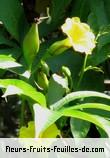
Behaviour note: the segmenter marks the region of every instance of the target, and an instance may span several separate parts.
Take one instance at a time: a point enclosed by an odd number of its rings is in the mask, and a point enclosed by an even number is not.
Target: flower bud
[[[38,29],[38,25],[35,23],[33,23],[30,29],[29,30],[29,31],[26,35],[23,42],[23,46],[24,56],[27,63],[30,69],[31,67],[31,66],[36,55],[39,50],[39,38]]]

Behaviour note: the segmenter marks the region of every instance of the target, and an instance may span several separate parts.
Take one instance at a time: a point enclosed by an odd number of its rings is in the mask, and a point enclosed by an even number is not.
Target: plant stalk
[[[83,78],[86,66],[88,54],[86,54],[85,57],[82,69],[80,73],[80,77],[77,85],[77,89],[78,89],[80,85]]]

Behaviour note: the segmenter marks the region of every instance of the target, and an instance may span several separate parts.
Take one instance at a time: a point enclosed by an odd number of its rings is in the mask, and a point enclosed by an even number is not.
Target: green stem
[[[80,73],[80,77],[78,82],[77,89],[78,89],[80,85],[83,78],[86,66],[88,54],[85,55],[84,63],[82,69]]]
[[[24,97],[22,97],[22,103],[21,107],[20,120],[20,127],[24,126],[25,124],[25,110],[26,102],[24,101],[26,101]],[[34,117],[33,106],[32,105],[34,104],[29,101],[28,104],[29,102],[29,108],[32,115],[32,119],[34,119]]]

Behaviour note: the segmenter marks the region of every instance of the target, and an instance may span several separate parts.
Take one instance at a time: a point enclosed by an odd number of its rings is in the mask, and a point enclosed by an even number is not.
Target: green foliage
[[[22,66],[18,63],[14,61],[16,60],[10,56],[6,55],[0,55],[0,68],[2,69],[6,69],[16,67]]]
[[[42,23],[39,29],[40,31],[40,35],[43,36],[47,35],[51,32],[57,29],[57,27],[61,25],[61,24],[64,19],[66,13],[65,12],[66,8],[67,9],[71,2],[71,0],[66,1],[68,0],[59,1],[57,0],[52,0],[52,3],[50,7],[50,17],[47,21],[47,22]]]
[[[53,74],[51,78],[50,78],[48,90],[47,95],[47,101],[48,105],[50,105],[56,102],[62,98],[65,94],[67,89],[68,89],[68,83],[67,79],[57,75],[58,74]],[[54,93],[54,96],[52,92],[54,92],[55,89],[57,92],[58,93]]]
[[[0,20],[2,21],[6,28],[13,37],[17,40],[19,40],[20,36],[19,32],[20,30],[20,21],[22,18],[23,15],[24,17],[23,12],[23,8],[21,6],[19,1],[17,0],[10,0],[10,2],[7,0],[0,0]]]
[[[67,0],[69,1],[64,0],[60,1],[56,0],[53,0],[52,3],[52,7],[51,12],[52,22],[57,23],[55,24],[59,23],[59,19],[60,20],[64,17],[65,13],[65,8],[66,10],[69,4],[70,4],[72,0]]]
[[[87,0],[76,0],[72,1],[72,7],[73,5],[72,9],[71,16],[77,16],[81,18],[81,19],[85,21],[87,17],[89,12],[90,12],[90,8],[89,1]],[[86,7],[86,12],[85,10]]]
[[[104,119],[104,118],[97,115],[90,114],[82,111],[81,110],[77,110],[75,109],[74,111],[74,105],[73,108],[63,108],[57,111],[53,111],[43,108],[38,105],[39,106],[34,107],[35,113],[37,113],[41,115],[45,115],[43,116],[47,118],[46,120],[44,119],[42,124],[39,128],[39,130],[37,134],[38,136],[48,128],[61,117],[64,116],[68,117],[72,117],[80,119],[87,121],[88,121],[95,124],[99,127],[103,129],[107,134],[109,137],[110,135],[110,130],[109,125],[110,127],[110,122],[106,119]],[[35,114],[35,118],[36,120],[36,116]],[[92,110],[92,105],[91,108]]]
[[[81,91],[79,92],[74,92],[67,95],[54,104],[52,106],[51,104],[51,109],[59,109],[65,105],[66,104],[74,100],[78,99],[82,99],[88,97],[98,97],[108,99],[110,99],[110,96],[106,95],[102,93],[90,91]]]
[[[57,137],[57,135],[65,137],[89,137],[88,133],[92,133],[91,128],[91,123],[95,124],[101,138],[102,137],[110,137],[110,96],[105,94],[105,92],[110,90],[109,86],[105,85],[105,80],[110,81],[110,69],[109,65],[110,51],[110,1],[108,0],[61,0],[63,1],[55,0],[51,1],[47,0],[44,2],[37,1],[35,6],[31,6],[31,3],[27,4],[33,10],[25,12],[27,8],[23,7],[21,0],[0,0],[0,86],[4,94],[1,96],[8,100],[8,96],[17,94],[20,102],[20,106],[15,103],[16,111],[21,107],[19,123],[24,126],[20,128],[20,137],[50,137]],[[78,35],[74,38],[74,30],[71,30],[70,28],[74,26],[70,19],[66,31],[69,29],[69,36],[63,29],[62,33],[62,26],[67,18],[71,18],[73,17],[80,17],[81,22],[77,23],[75,30]],[[95,46],[90,56],[83,52],[81,53],[75,51],[74,47],[77,43],[80,51],[84,47]],[[86,38],[92,42],[88,45]],[[40,16],[36,17],[37,15],[35,12],[39,12]],[[25,122],[29,122],[27,128]],[[81,36],[85,39],[80,39],[80,35]],[[29,110],[30,115],[26,112]],[[87,27],[87,23],[91,28]],[[95,42],[93,37],[95,34]],[[35,13],[36,16],[32,15]],[[36,119],[33,121],[29,120]]]
[[[78,138],[85,138],[87,135],[89,131],[90,127],[90,123],[86,121],[80,120],[82,119],[75,118],[71,118],[70,124],[71,128],[71,131],[73,135],[73,137]]]
[[[14,79],[1,79],[0,82],[0,87],[3,88],[7,88],[8,90],[8,94],[6,95],[11,95],[9,94],[13,92],[13,94],[25,95],[29,97],[35,101],[39,103],[44,106],[46,105],[45,97],[42,93],[38,92],[37,91],[37,90],[27,83],[23,82],[25,81]],[[17,91],[13,88],[8,89],[10,85],[11,86],[18,88],[17,89],[19,89],[19,91],[17,90]]]
[[[91,11],[94,13],[97,19],[97,23],[98,23],[100,29],[100,26],[107,25],[108,23],[108,19],[106,13],[106,11],[104,7],[104,1],[102,0],[90,0]]]

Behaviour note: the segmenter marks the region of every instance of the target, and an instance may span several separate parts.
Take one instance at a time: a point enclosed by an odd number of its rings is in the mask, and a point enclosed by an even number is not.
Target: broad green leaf
[[[110,33],[109,33],[105,35],[100,37],[98,41],[99,44],[98,45],[99,51],[104,45],[105,47],[105,45],[110,43]]]
[[[39,49],[39,42],[40,44],[39,39],[38,28],[38,24],[34,23],[33,23],[26,35],[23,42],[23,50],[25,59],[29,67],[31,67],[37,53]]]
[[[77,108],[79,109],[77,110],[83,110],[83,111],[91,114],[96,115],[109,119],[110,117],[110,113],[109,109],[110,105],[109,107],[110,103],[110,101],[109,100],[105,100],[100,98],[99,100],[99,104],[98,102],[98,98],[93,98],[95,99],[91,98],[86,98],[88,99],[85,99],[83,103],[77,105],[83,105],[89,104],[87,106],[89,105],[90,107],[91,108],[86,108],[86,107],[82,109]],[[94,108],[94,104],[97,104],[95,106],[99,106],[97,107],[95,107]],[[102,107],[101,108],[99,107],[101,105]],[[71,107],[69,108],[72,108],[73,106]],[[72,103],[70,104],[73,105]],[[92,107],[93,104],[93,109]],[[105,107],[106,106],[108,107]],[[74,107],[75,105],[76,106],[75,104]]]
[[[40,107],[39,105],[35,105],[37,106],[34,106],[35,115],[35,119],[42,121],[42,125],[40,127],[40,122],[39,125],[39,129],[37,134],[39,137],[40,133],[44,132],[47,128],[57,121],[57,120],[63,116],[76,118],[79,119],[80,119],[93,123],[101,128],[106,132],[109,137],[110,137],[110,122],[104,118],[97,115],[92,115],[88,113],[76,110],[74,110],[66,108],[62,109],[58,111],[53,111],[49,110],[46,108]],[[38,118],[38,117],[39,115],[43,115],[44,117],[42,120],[40,116],[39,119]]]
[[[54,103],[62,98],[66,92],[66,89],[68,89],[68,81],[64,78],[56,74],[53,74],[51,78],[50,78],[48,90],[47,95],[47,104],[50,105]]]
[[[31,74],[31,72],[26,69],[25,64],[20,61],[20,64],[15,62],[15,59],[10,56],[10,53],[3,53],[8,55],[5,55],[0,55],[1,58],[2,56],[5,57],[6,56],[6,58],[5,58],[1,61],[0,60],[0,64],[1,68],[0,66],[1,70],[3,70],[5,73],[5,71],[9,71],[16,74],[26,78],[29,79]],[[1,73],[2,75],[2,72]]]
[[[90,0],[90,5],[92,13],[94,13],[97,19],[97,22],[100,29],[100,26],[108,24],[108,21],[105,8],[104,3],[104,1],[102,0]]]
[[[72,50],[74,49],[71,49],[57,56],[55,56],[47,61],[49,66],[50,66],[51,71],[54,73],[61,71],[61,67],[64,66],[68,67],[70,69],[73,81],[73,89],[76,90],[77,83],[79,78],[79,73],[81,69],[83,63],[84,57],[84,56],[78,53],[76,53]]]
[[[110,20],[110,1],[108,0],[104,0],[104,4],[108,18],[109,18],[109,22]]]
[[[96,127],[99,133],[100,133],[100,137],[103,138],[107,138],[108,137],[106,132],[99,127],[98,126]]]
[[[91,109],[96,109],[103,110],[103,115],[104,113],[104,111],[109,111],[110,113],[110,106],[104,104],[98,103],[84,103],[86,104],[82,104],[71,107],[70,109],[78,110]],[[77,137],[81,136],[77,134],[84,134],[83,130],[84,131],[85,131],[87,127],[86,124],[89,122],[85,123],[87,122],[81,120],[81,127],[80,129],[80,120],[78,124],[78,120],[77,122],[74,126],[74,122],[75,124],[74,118],[71,126],[71,130],[75,128],[76,127],[76,130],[79,126],[79,131],[73,130],[72,134],[73,132],[73,136],[75,131],[76,137]],[[97,127],[98,130],[102,138],[108,137],[107,136],[107,135],[101,128]],[[104,117],[106,118],[107,117],[106,112]],[[84,124],[84,127],[82,127],[83,126]],[[73,126],[74,128],[72,128]]]
[[[0,45],[3,45],[12,46],[10,47],[14,46],[14,43],[10,41],[9,41],[5,38],[0,36]]]
[[[104,75],[101,73],[97,72],[93,70],[89,71],[85,73],[81,84],[79,88],[77,90],[77,85],[79,78],[79,72],[81,71],[84,58],[83,54],[76,53],[71,50],[69,50],[65,52],[64,53],[57,56],[55,56],[47,61],[51,71],[54,73],[59,72],[61,71],[61,67],[65,65],[66,66],[70,69],[72,77],[73,83],[73,89],[74,91],[83,90],[100,91],[100,92],[104,91]],[[87,66],[93,65],[94,67],[93,63],[97,62],[95,56],[96,52],[93,53],[94,56],[93,60],[92,58],[93,56],[89,57]],[[104,54],[103,50],[97,54],[97,59],[101,58],[101,60],[104,60],[103,56]],[[107,54],[110,49],[110,45],[108,49],[106,52]],[[98,85],[97,83],[98,81]]]
[[[24,79],[29,79],[31,75],[31,73],[28,69],[27,71],[27,66],[23,56],[21,57],[19,62],[21,63],[22,67],[13,68],[9,69],[10,71],[16,74],[20,75],[21,79],[23,77],[24,82],[26,80]]]
[[[67,95],[62,99],[55,103],[56,104],[51,105],[51,109],[56,109],[54,110],[59,109],[62,107],[66,104],[67,104],[72,101],[78,99],[80,99],[90,97],[99,97],[107,99],[110,99],[110,96],[107,95],[102,93],[91,91],[81,91],[77,92],[73,92]]]
[[[24,79],[29,79],[31,75],[30,71],[26,70],[26,68],[22,66],[23,67],[19,67],[8,69],[9,71],[14,73],[20,76],[20,77],[24,77]]]
[[[92,123],[99,127],[105,131],[110,138],[110,121],[109,121],[104,118],[97,115],[92,115],[88,113],[83,112],[75,110],[71,111],[73,110],[68,110],[66,109],[62,112],[64,116],[72,117],[80,119],[91,122]]]
[[[97,33],[99,30],[99,28],[96,15],[92,12],[93,13],[90,13],[88,17],[88,21],[87,21],[93,31],[93,32]]]
[[[85,138],[87,135],[89,131],[90,127],[90,123],[86,121],[76,118],[71,118],[70,123],[71,130],[73,137],[78,138]]]
[[[95,66],[91,66],[92,69],[85,72],[80,85],[78,89],[77,90],[83,91],[81,90],[85,91],[83,90],[94,91],[103,92],[105,87],[104,86],[104,73],[103,72],[97,71],[98,70],[93,67]]]
[[[1,96],[4,97],[4,98],[10,95],[21,94],[22,94],[22,90],[21,89],[16,87],[17,86],[11,86],[9,85],[6,90],[4,94],[4,95]]]
[[[47,138],[45,137],[50,138],[48,137],[52,138],[53,136],[53,138],[60,134],[59,130],[58,129],[54,123],[54,122],[49,126],[48,127],[45,131],[42,132],[42,128],[44,127],[45,123],[52,114],[51,111],[50,111],[46,108],[42,108],[37,104],[34,105],[35,120],[35,133],[36,137],[42,137]]]
[[[15,61],[16,60],[12,57],[7,55],[0,55],[0,67],[1,69],[5,69],[17,67],[23,66],[21,65]]]
[[[0,78],[3,78],[4,74],[5,74],[6,70],[0,69]]]
[[[97,66],[98,65],[102,63],[107,59],[109,58],[110,54],[110,44],[106,44],[108,45],[103,46],[99,52],[98,49],[88,58],[87,65]]]
[[[73,82],[73,90],[75,91],[82,90],[99,91],[101,92],[104,91],[104,75],[101,73],[97,72],[93,70],[86,72],[84,75],[81,85],[80,85],[78,89],[77,86],[79,78],[79,72],[81,71],[83,62],[84,62],[84,55],[82,54],[76,53],[71,50],[69,50],[65,52],[64,53],[57,56],[55,56],[47,61],[51,71],[54,73],[59,72],[61,71],[61,67],[65,65],[66,66],[70,69]],[[94,67],[93,63],[97,62],[95,56],[96,52],[93,53],[94,57],[92,60],[92,54],[87,61],[87,66],[93,65]],[[103,56],[104,54],[103,50],[97,54],[97,59],[101,58],[101,60],[104,60]],[[110,45],[107,51],[106,49],[106,52],[107,54],[110,49]],[[98,81],[98,85],[97,83]]]
[[[7,89],[8,87],[8,95],[15,92],[15,94],[28,96],[30,98],[39,103],[40,105],[45,106],[46,106],[46,102],[45,97],[42,93],[38,92],[36,92],[38,91],[29,84],[21,80],[15,79],[0,79],[0,86],[1,88],[5,88]],[[8,86],[14,86],[14,90],[12,93],[12,89]]]
[[[89,109],[98,109],[108,111],[110,111],[110,106],[105,104],[97,103],[86,103],[84,104],[76,105],[70,108],[71,109],[76,110]]]
[[[0,49],[0,55],[6,55],[11,56],[17,60],[21,55],[22,51],[20,47],[12,47],[14,48],[10,48]]]
[[[52,118],[54,116],[55,112],[48,110],[50,109],[44,108],[42,108],[38,105],[40,104],[35,104],[34,106],[35,120],[35,125],[36,137],[39,137],[45,130],[46,132],[46,128],[47,129],[53,124],[54,124],[57,119],[61,117],[56,113],[56,117]]]
[[[110,40],[109,41],[110,37],[110,25],[106,25],[106,26],[100,28],[98,35],[97,44],[97,49],[95,49],[92,55],[88,58],[87,65],[90,65],[95,66],[100,64],[105,61],[105,60],[109,58],[110,54],[110,44],[109,46]]]
[[[5,32],[4,34],[3,30],[0,30],[0,45],[3,45],[12,46],[10,47],[14,46],[14,43],[5,37]],[[1,29],[1,28],[0,27],[0,29]]]
[[[97,43],[98,49],[100,51],[102,47],[110,43],[110,25],[106,25],[106,26],[101,28],[99,32],[99,36],[97,40],[97,41],[98,45]]]
[[[71,16],[72,16],[76,17],[74,16],[80,17],[81,21],[85,21],[87,18],[88,14],[90,10],[89,1],[87,0],[74,0],[72,4],[72,9]],[[85,9],[86,7],[86,11]]]
[[[64,17],[65,10],[68,6],[70,4],[71,0],[67,0],[69,1],[65,0],[60,1],[58,0],[53,0],[52,2],[52,6],[51,11],[52,23],[54,20],[55,23],[60,22],[58,21],[62,19],[62,17]]]
[[[0,0],[0,20],[2,21],[6,28],[9,32],[15,39],[19,40],[19,32],[20,20],[23,15],[23,10],[21,5],[19,1],[17,0]]]
[[[3,56],[5,58],[3,59],[8,59],[9,60],[10,58],[10,61],[13,61],[14,65],[19,64],[19,66],[15,67],[14,68],[12,64],[10,64],[11,68],[9,68],[5,70],[6,69],[1,69],[4,71],[8,70],[9,71],[13,72],[14,73],[19,75],[23,73],[25,73],[23,72],[27,70],[23,70],[25,69],[24,68],[22,64],[20,66],[20,63],[15,63],[15,59],[16,61],[21,55],[21,51],[22,53],[21,48],[17,47],[12,47],[14,48],[10,48],[6,49],[8,48],[2,49],[0,49],[0,56]],[[8,66],[10,65],[6,65],[8,64],[4,61],[4,62],[7,68],[7,66]],[[17,70],[21,70],[22,68],[23,71],[22,72]],[[3,64],[3,61],[0,62]],[[2,72],[1,73],[2,75]]]

